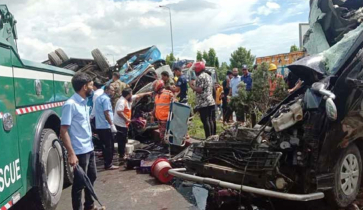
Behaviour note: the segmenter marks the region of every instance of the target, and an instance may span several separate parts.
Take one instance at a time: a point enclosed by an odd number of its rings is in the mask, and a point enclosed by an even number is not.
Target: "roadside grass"
[[[189,136],[200,139],[205,139],[205,135],[204,131],[203,124],[200,118],[199,113],[195,113],[193,118],[188,128],[188,132]],[[195,106],[195,94],[190,87],[188,90],[188,104],[191,106],[192,110]],[[223,130],[223,123],[217,121],[217,132],[215,133],[220,134]]]
[[[205,135],[204,131],[203,124],[198,113],[193,117],[193,119],[190,124],[188,130],[190,136],[199,139],[205,139]],[[222,131],[223,133],[223,125],[221,122],[217,121],[217,134],[220,134]]]

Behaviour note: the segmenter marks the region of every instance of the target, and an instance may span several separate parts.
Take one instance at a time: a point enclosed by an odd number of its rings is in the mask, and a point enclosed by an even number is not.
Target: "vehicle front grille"
[[[225,147],[209,146],[201,146],[195,147],[190,151],[186,155],[187,160],[192,161],[206,163],[211,163],[234,168],[239,169],[245,171],[264,171],[273,170],[276,166],[282,154],[281,152],[259,151],[255,151],[252,149],[247,149],[230,146]]]

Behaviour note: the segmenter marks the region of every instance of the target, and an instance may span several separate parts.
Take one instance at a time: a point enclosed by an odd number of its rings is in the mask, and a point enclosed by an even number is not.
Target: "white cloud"
[[[267,1],[265,5],[261,6],[257,9],[257,14],[261,15],[265,15],[266,16],[280,9],[280,5],[278,3],[270,1]]]
[[[262,26],[254,30],[247,32],[243,34],[217,34],[210,37],[201,41],[193,40],[188,43],[186,49],[183,53],[184,54],[194,55],[188,58],[194,58],[198,50],[200,51],[207,50],[210,48],[214,48],[219,56],[219,60],[225,61],[229,61],[230,54],[239,47],[242,46],[248,49],[251,49],[252,53],[257,56],[263,56],[289,52],[290,46],[294,44],[298,45],[299,40],[298,37],[298,22],[294,23],[290,23],[279,25],[268,25]]]
[[[166,24],[166,22],[165,21],[160,19],[161,18],[149,17],[147,18],[143,17],[139,19],[140,24],[146,28],[153,27],[161,26],[165,26]]]
[[[259,26],[260,17],[256,17],[256,6],[263,0],[248,0],[243,1],[229,0],[163,0],[159,2],[143,0],[135,1],[89,0],[4,0],[19,23],[17,24],[19,38],[18,47],[22,58],[38,61],[47,60],[47,54],[59,47],[63,48],[70,57],[91,58],[91,50],[98,47],[107,56],[109,60],[118,59],[129,53],[155,44],[162,52],[163,58],[171,51],[169,21],[169,13],[167,9],[159,8],[160,4],[171,8],[173,24],[174,48],[176,56],[180,58],[194,58],[197,50],[207,50],[212,47],[216,49],[221,61],[228,61],[231,52],[241,46],[250,48],[254,54],[260,55],[280,53],[288,50],[290,44],[298,44],[298,24],[287,24]],[[269,11],[274,12],[280,10],[280,5],[272,1],[264,1],[265,10],[257,13],[264,15]],[[246,33],[238,32],[246,27],[258,27]]]
[[[275,2],[270,2],[270,1],[266,3],[266,6],[271,9],[279,9],[280,7],[280,5]]]

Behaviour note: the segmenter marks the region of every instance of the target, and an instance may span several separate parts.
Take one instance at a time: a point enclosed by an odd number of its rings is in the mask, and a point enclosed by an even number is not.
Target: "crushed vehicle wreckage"
[[[311,1],[310,24],[312,28],[306,37],[306,49],[310,55],[290,65],[289,69],[303,81],[303,85],[277,105],[268,110],[254,128],[234,127],[217,136],[212,137],[200,143],[194,144],[185,151],[183,157],[185,168],[170,169],[169,174],[183,179],[238,191],[243,193],[247,196],[251,194],[296,201],[309,201],[326,198],[331,206],[345,208],[353,202],[358,194],[362,180],[363,130],[363,28],[360,17],[363,5],[360,1],[320,0]],[[334,29],[338,32],[342,25],[332,24],[346,17],[353,23],[342,33],[333,35],[328,32]],[[323,39],[327,45],[327,49],[318,49],[310,42]],[[356,19],[350,19],[354,16],[332,16],[337,11],[343,11],[347,14],[355,14]],[[329,14],[332,21],[329,30],[327,19]],[[323,30],[319,32],[313,30],[317,25]]]
[[[96,49],[91,52],[93,59],[70,58],[62,49],[58,49],[48,54],[48,60],[43,62],[45,64],[56,66],[78,72],[83,72],[89,74],[93,79],[96,78],[100,79],[103,83],[108,84],[111,82],[112,72],[119,72],[121,76],[120,80],[130,86],[133,90],[133,94],[143,93],[152,91],[152,84],[156,79],[161,78],[161,72],[166,71],[171,75],[173,75],[169,65],[166,65],[165,60],[161,59],[161,54],[159,50],[155,45],[147,48],[131,53],[118,60],[114,66],[111,66],[106,58],[99,49]],[[133,103],[132,116],[133,117],[130,128],[130,136],[133,140],[138,136],[142,136],[147,131],[153,130],[157,129],[157,123],[151,121],[151,116],[150,112],[154,109],[154,102],[152,96],[145,96],[137,101],[136,103]],[[92,100],[89,100],[89,105],[92,106]]]

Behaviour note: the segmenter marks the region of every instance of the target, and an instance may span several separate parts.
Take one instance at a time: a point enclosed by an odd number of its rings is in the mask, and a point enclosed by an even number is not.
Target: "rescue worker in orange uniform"
[[[270,64],[268,71],[272,74],[271,75],[269,79],[269,95],[270,97],[273,96],[277,86],[277,80],[279,79],[283,79],[283,77],[282,75],[277,73],[277,66],[274,64]]]
[[[174,100],[174,96],[172,92],[170,90],[166,90],[164,86],[164,82],[161,80],[156,80],[153,84],[153,89],[156,94],[155,97],[155,107],[153,113],[156,118],[158,121],[158,126],[160,134],[161,143],[165,148],[168,144],[168,140],[165,139],[166,126],[169,114],[170,107],[170,103]]]
[[[121,164],[125,158],[125,147],[128,140],[127,138],[128,136],[128,128],[131,122],[132,112],[131,108],[133,103],[136,99],[141,98],[147,95],[151,95],[153,93],[151,92],[141,94],[133,95],[132,94],[132,89],[130,88],[125,88],[122,92],[122,96],[118,100],[116,104],[114,115],[114,123],[116,127],[117,131],[116,138],[118,145],[119,160],[120,160]]]

